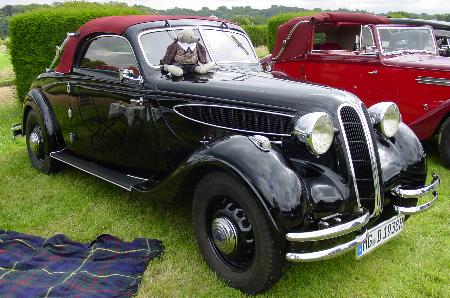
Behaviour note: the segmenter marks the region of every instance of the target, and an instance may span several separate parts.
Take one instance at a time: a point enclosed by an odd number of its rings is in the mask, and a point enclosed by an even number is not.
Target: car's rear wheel
[[[209,266],[218,273],[220,277],[231,286],[239,289],[246,293],[255,294],[270,288],[281,277],[285,261],[280,245],[272,234],[269,223],[264,210],[257,201],[255,197],[240,180],[233,176],[223,172],[215,172],[205,176],[199,183],[194,193],[193,210],[193,220],[195,232],[200,251]]]
[[[439,141],[438,143],[440,155],[441,159],[446,167],[450,168],[450,117],[446,119],[441,127],[439,135]]]
[[[38,170],[45,173],[49,173],[53,172],[57,170],[57,161],[51,159],[50,154],[50,149],[48,144],[47,133],[42,121],[39,116],[34,110],[30,110],[27,116],[25,129],[26,135],[26,139],[27,149],[30,160],[33,167]]]

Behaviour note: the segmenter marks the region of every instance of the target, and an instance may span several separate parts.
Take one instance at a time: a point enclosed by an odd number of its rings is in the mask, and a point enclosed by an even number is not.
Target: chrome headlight
[[[322,154],[328,151],[333,141],[334,135],[334,129],[333,122],[331,118],[328,114],[321,112],[313,112],[305,115],[298,119],[295,125],[294,131],[294,135],[302,142],[306,144],[309,150],[314,154]]]
[[[401,115],[398,107],[395,103],[391,102],[382,102],[371,106],[368,110],[368,112],[372,121],[374,125],[376,125],[384,137],[391,138],[398,131],[401,120]]]

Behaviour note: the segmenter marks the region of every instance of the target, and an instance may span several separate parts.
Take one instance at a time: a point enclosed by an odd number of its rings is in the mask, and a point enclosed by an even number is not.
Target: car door
[[[88,41],[81,52],[80,59],[74,68],[68,87],[70,98],[69,116],[71,120],[71,132],[69,138],[68,147],[78,154],[108,164],[147,171],[153,169],[156,161],[155,154],[155,142],[156,138],[154,124],[151,114],[151,109],[156,103],[153,91],[144,91],[138,64],[132,48],[128,41],[123,36],[107,35],[94,37]]]
[[[396,68],[383,64],[381,59],[380,52],[377,47],[374,36],[372,27],[368,25],[361,26],[359,55],[358,60],[353,61],[358,65],[354,65],[354,72],[355,74],[351,92],[355,93],[365,104],[368,107],[383,101],[390,101],[398,104],[398,76]]]
[[[387,66],[382,65],[380,58],[374,49],[376,49],[370,26],[362,26],[361,31],[361,36],[367,37],[360,41],[361,45],[359,50],[313,50],[306,56],[304,70],[306,81],[321,84],[351,92],[360,98],[368,107],[381,101],[397,101],[397,78],[395,69]]]

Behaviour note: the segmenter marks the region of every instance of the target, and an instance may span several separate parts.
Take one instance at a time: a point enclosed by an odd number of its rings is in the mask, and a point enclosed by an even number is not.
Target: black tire
[[[30,110],[27,116],[25,129],[26,135],[26,141],[28,154],[32,165],[37,170],[48,174],[57,171],[58,167],[57,161],[52,159],[50,156],[51,148],[49,148],[48,135],[45,127],[42,120],[38,114],[34,110]],[[31,136],[33,140],[30,139]],[[36,142],[38,143],[36,146]],[[37,142],[36,137],[38,140]]]
[[[440,129],[439,136],[438,140],[439,138],[438,144],[440,156],[443,163],[447,168],[450,168],[450,117],[444,121],[444,122]]]
[[[205,176],[199,183],[194,193],[193,206],[193,224],[200,251],[208,265],[229,285],[248,294],[256,294],[266,290],[279,280],[282,275],[285,262],[284,255],[280,245],[272,234],[269,221],[265,215],[265,211],[257,201],[255,197],[240,180],[233,176],[223,172],[214,172]],[[215,243],[212,234],[212,225],[213,219],[218,217],[224,217],[235,223],[239,234],[237,247],[231,255],[224,254]],[[219,206],[225,206],[222,210]],[[217,241],[217,231],[215,235]]]

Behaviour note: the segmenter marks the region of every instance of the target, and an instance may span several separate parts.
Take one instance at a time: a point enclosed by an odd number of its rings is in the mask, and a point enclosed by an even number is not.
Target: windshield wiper
[[[240,41],[233,35],[229,36],[230,35],[226,35],[228,36],[233,40],[238,47],[242,49],[247,56],[251,55],[250,54]]]

